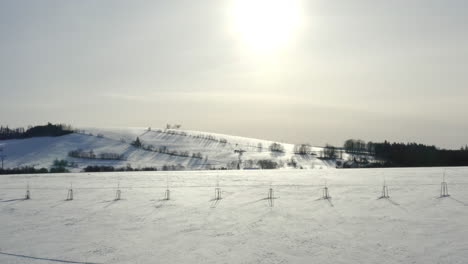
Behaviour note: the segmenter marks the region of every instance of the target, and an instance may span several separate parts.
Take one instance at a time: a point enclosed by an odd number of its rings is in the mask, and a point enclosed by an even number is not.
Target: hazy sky
[[[308,142],[319,146],[327,142],[339,145],[347,138],[361,138],[366,140],[415,141],[454,149],[468,143],[468,1],[428,0],[298,1],[292,0],[192,1],[81,0],[71,1],[4,0],[0,2],[0,122],[14,127],[49,122],[69,123],[76,126],[142,126],[162,127],[167,123],[180,123],[186,129],[208,131],[297,143]]]

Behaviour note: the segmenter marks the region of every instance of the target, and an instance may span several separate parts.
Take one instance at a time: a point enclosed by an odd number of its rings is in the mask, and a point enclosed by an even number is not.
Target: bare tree
[[[297,144],[299,145],[295,145],[294,149],[294,153],[297,154],[302,155],[306,155],[311,154],[312,151],[310,150],[312,149],[310,144]]]
[[[331,145],[327,144],[326,145],[324,149],[324,158],[331,159],[335,159],[337,156],[337,151],[335,147]]]

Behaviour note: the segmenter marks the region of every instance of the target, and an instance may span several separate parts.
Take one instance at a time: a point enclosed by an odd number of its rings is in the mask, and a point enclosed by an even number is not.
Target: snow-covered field
[[[0,263],[253,263],[468,263],[468,168],[448,168],[446,174],[450,197],[438,198],[443,168],[418,168],[412,169],[291,170],[257,171],[212,171],[33,175],[9,175],[0,177]],[[389,187],[391,199],[378,199],[384,177]],[[325,180],[332,197],[330,201],[320,199]],[[70,182],[73,182],[74,201],[64,201]],[[223,195],[221,200],[213,201],[215,187],[218,180]],[[273,208],[266,198],[270,183],[274,191]],[[162,200],[168,178],[172,200]],[[113,201],[118,181],[122,192],[122,200]],[[23,200],[27,183],[31,188],[31,200]]]

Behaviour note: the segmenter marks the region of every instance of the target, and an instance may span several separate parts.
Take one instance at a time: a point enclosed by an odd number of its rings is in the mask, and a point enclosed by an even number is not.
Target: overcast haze
[[[280,1],[252,0],[250,4],[227,1],[116,1],[0,1],[0,123],[11,127],[60,122],[81,126],[143,126],[162,127],[167,123],[181,123],[183,128],[297,143],[308,142],[318,146],[327,143],[341,145],[346,138],[361,138],[367,140],[413,141],[457,149],[468,142],[468,4],[464,1]]]

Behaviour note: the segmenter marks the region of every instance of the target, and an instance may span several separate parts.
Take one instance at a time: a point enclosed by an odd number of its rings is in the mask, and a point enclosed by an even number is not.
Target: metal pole
[[[25,199],[28,200],[30,199],[30,196],[29,183],[27,185],[26,196],[25,194]]]

